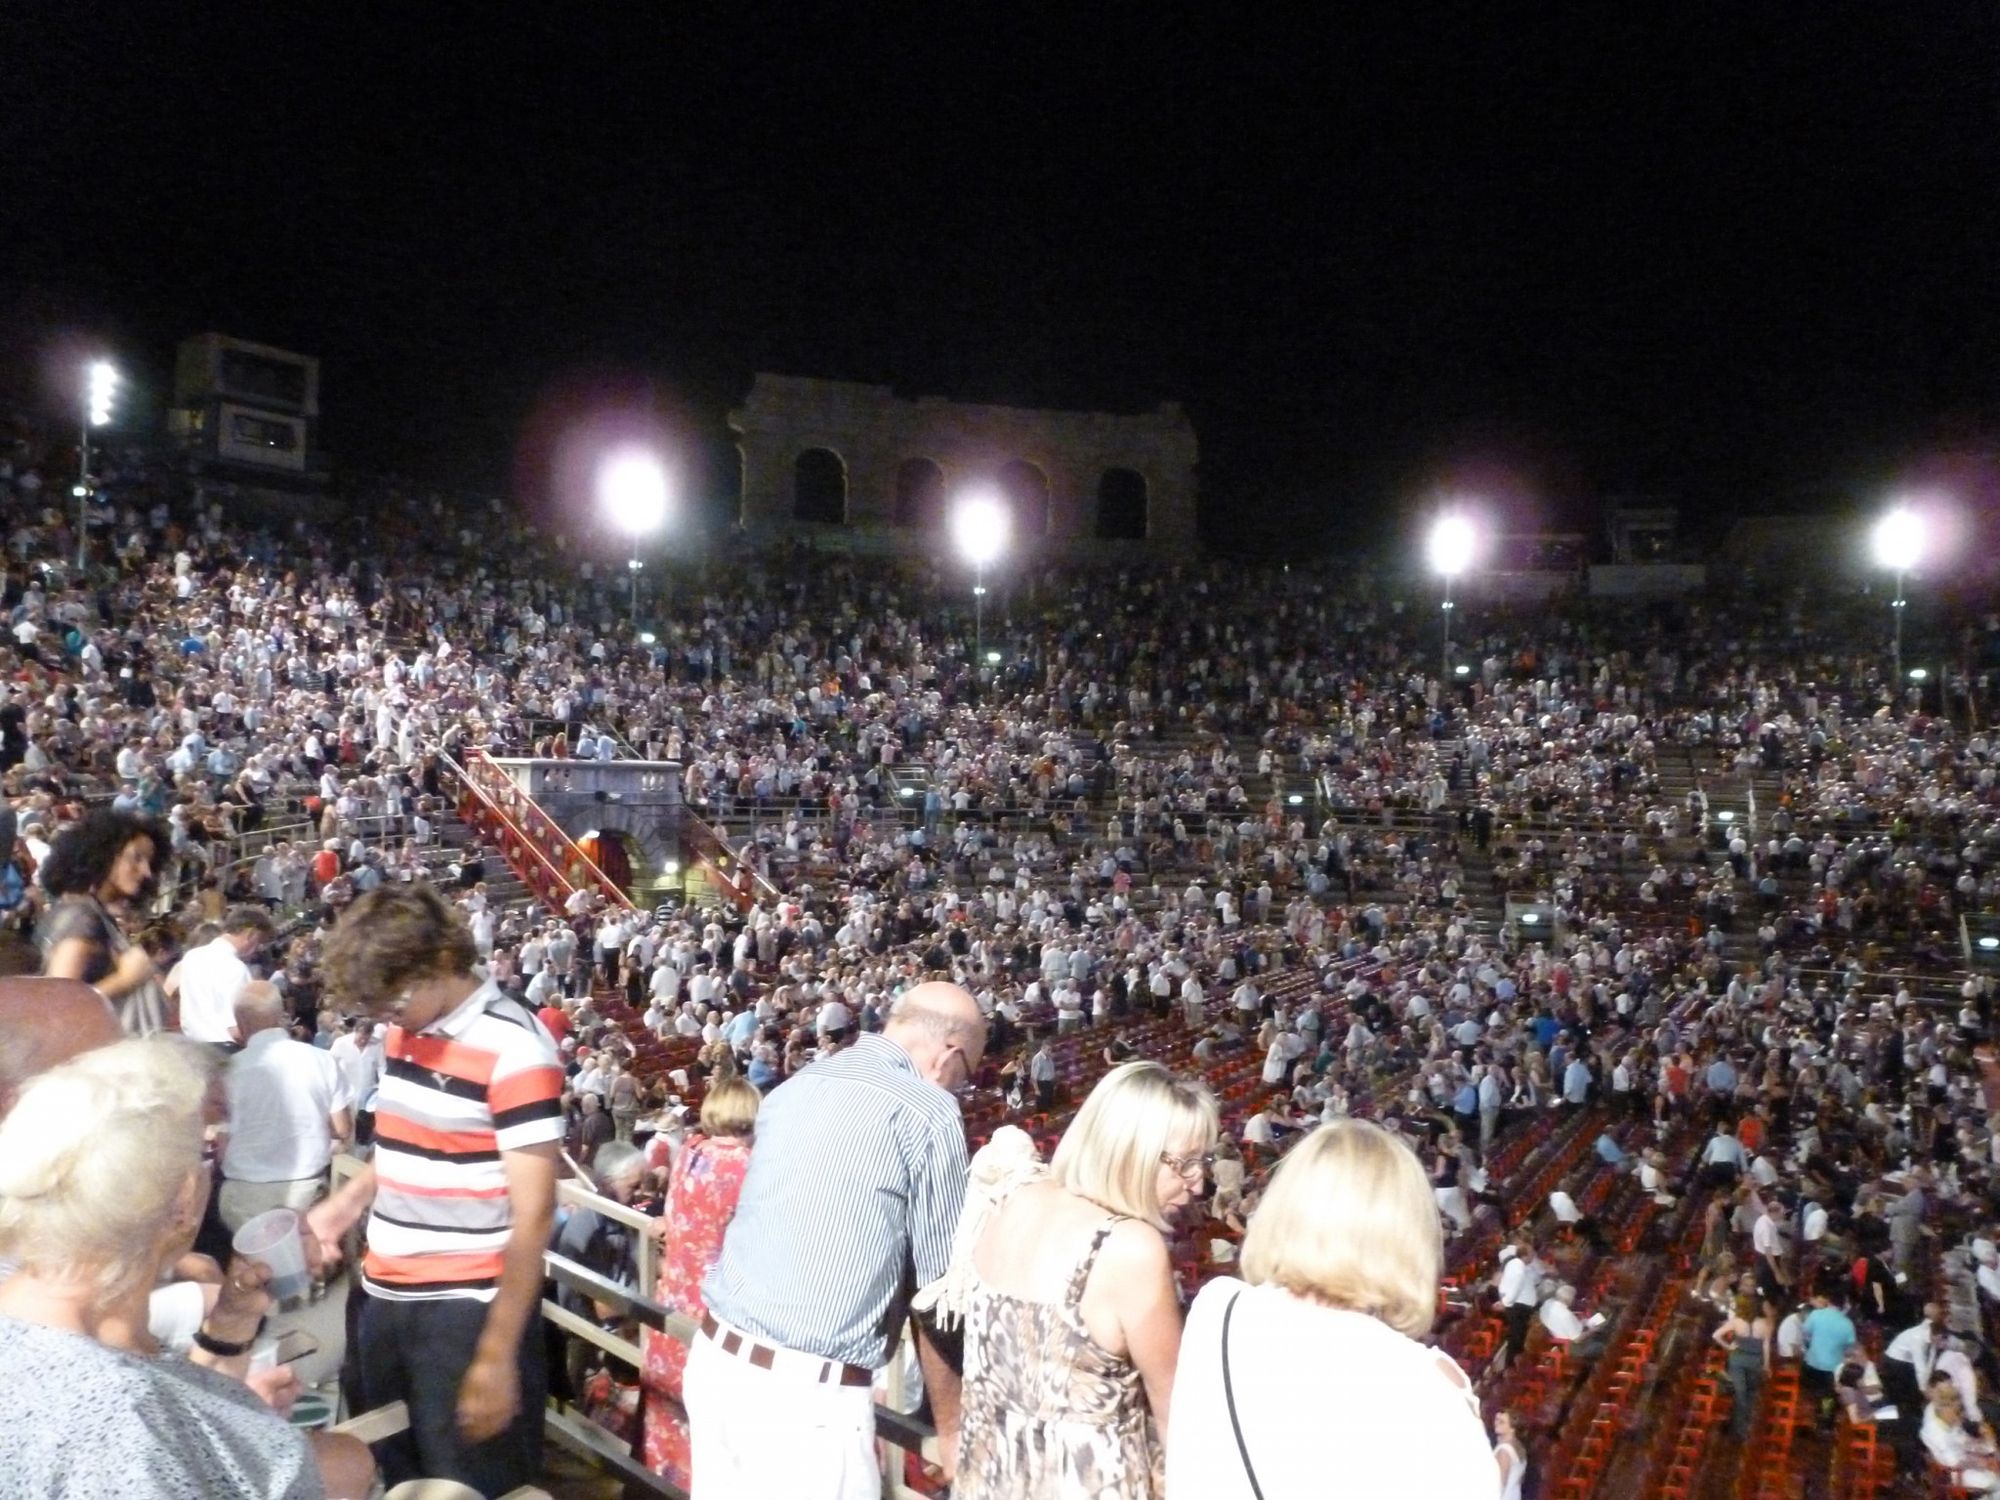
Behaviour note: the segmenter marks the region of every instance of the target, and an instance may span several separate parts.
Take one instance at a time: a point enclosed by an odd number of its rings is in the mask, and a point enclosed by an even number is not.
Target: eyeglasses
[[[1163,1151],[1160,1156],[1160,1162],[1182,1178],[1197,1177],[1204,1175],[1212,1169],[1216,1159],[1212,1153],[1198,1153],[1179,1157]]]

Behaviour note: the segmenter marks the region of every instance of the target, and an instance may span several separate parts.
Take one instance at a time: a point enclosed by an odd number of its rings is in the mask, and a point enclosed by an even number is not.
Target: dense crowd
[[[1670,605],[1579,600],[1481,611],[1456,673],[1439,674],[1433,616],[1386,580],[1338,567],[1024,568],[976,659],[965,591],[937,566],[740,551],[706,561],[641,623],[584,541],[539,536],[503,508],[379,489],[342,522],[265,525],[144,453],[112,455],[81,570],[72,520],[24,445],[0,472],[10,646],[0,647],[0,782],[14,826],[0,888],[22,971],[94,986],[128,1035],[178,1032],[227,1060],[228,1134],[204,1238],[160,1232],[167,1283],[210,1285],[177,1343],[233,1345],[257,1291],[228,1288],[228,1235],[275,1207],[308,1216],[325,1248],[366,1224],[365,1390],[412,1403],[411,1443],[382,1457],[389,1478],[448,1473],[491,1492],[533,1476],[539,1383],[550,1378],[673,1472],[713,1493],[863,1493],[873,1474],[873,1394],[915,1282],[963,1333],[918,1319],[923,1384],[957,1494],[1113,1494],[1282,1492],[1335,1426],[1367,1493],[1518,1494],[1534,1445],[1479,1397],[1542,1340],[1597,1354],[1604,1321],[1580,1305],[1577,1250],[1602,1238],[1583,1203],[1599,1171],[1705,1214],[1700,1277],[1746,1425],[1766,1370],[1798,1356],[1829,1411],[1871,1389],[1912,1470],[1925,1452],[1978,1475],[1980,1395],[1995,1374],[1982,1321],[1919,1313],[1951,1269],[1998,1298],[1994,1136],[1975,1051],[1991,1036],[1988,987],[1960,970],[1957,923],[2000,902],[1993,742],[1976,721],[1989,622],[1967,621],[1954,688],[1915,702],[1880,671],[1878,601],[1740,581]],[[640,1416],[585,1354],[503,1376],[491,1333],[425,1301],[440,1251],[381,1201],[443,1104],[418,1098],[407,1069],[464,1005],[523,1031],[492,1044],[527,1083],[481,1127],[557,1172],[556,1149],[607,1196],[659,1210],[657,1299],[704,1332],[646,1339]],[[553,911],[497,895],[508,871],[453,829],[454,765],[470,752],[678,761],[686,800],[753,876],[745,898],[644,911],[588,886]],[[1489,1271],[1508,1337],[1498,1368],[1467,1371],[1422,1352],[1441,1273]],[[120,1111],[209,1087],[201,1068],[115,1048],[47,1075]],[[494,1178],[522,1224],[613,1280],[637,1281],[635,1236]],[[1585,1121],[1599,1146],[1524,1210],[1501,1163],[1506,1145],[1554,1115]],[[55,1278],[0,1183],[0,1256],[22,1264],[0,1313],[24,1318]],[[387,1352],[415,1340],[482,1372],[470,1427],[456,1389],[428,1389]],[[353,1486],[357,1456],[330,1446],[256,1493]],[[369,1189],[323,1197],[330,1155],[374,1143]],[[452,960],[373,953],[394,914]],[[744,1411],[834,1437],[788,1448],[741,1424]],[[908,1220],[867,1218],[885,1172],[914,1194]],[[480,1307],[511,1306],[499,1250]],[[572,1310],[626,1327],[618,1307],[567,1294]],[[1374,1269],[1333,1252],[1342,1236],[1370,1248]],[[811,1365],[810,1400],[780,1378]]]

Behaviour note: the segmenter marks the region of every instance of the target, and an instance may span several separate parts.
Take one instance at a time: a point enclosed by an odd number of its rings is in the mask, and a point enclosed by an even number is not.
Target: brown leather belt
[[[815,1361],[816,1357],[796,1351],[780,1351],[760,1343],[734,1330],[724,1328],[705,1310],[700,1324],[702,1332],[726,1354],[744,1359],[754,1367],[772,1371],[781,1352],[799,1361]],[[820,1366],[817,1382],[823,1384],[832,1383],[847,1387],[867,1387],[873,1384],[873,1372],[867,1369],[826,1359],[817,1359]]]

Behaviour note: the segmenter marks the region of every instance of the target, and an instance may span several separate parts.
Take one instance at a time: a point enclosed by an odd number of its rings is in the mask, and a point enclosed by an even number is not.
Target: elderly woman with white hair
[[[341,1435],[303,1435],[237,1379],[161,1351],[148,1332],[148,1297],[163,1271],[188,1251],[206,1209],[210,1173],[203,1161],[204,1106],[213,1066],[197,1045],[159,1036],[91,1050],[30,1080],[0,1124],[0,1258],[15,1267],[0,1293],[0,1473],[10,1493],[68,1496],[73,1500],[154,1494],[309,1499],[367,1495],[375,1472],[365,1446]]]
[[[1175,1418],[1166,1443],[1168,1492],[1226,1500],[1335,1491],[1354,1500],[1495,1500],[1501,1485],[1469,1380],[1446,1355],[1419,1342],[1434,1320],[1442,1255],[1441,1225],[1430,1181],[1410,1147],[1376,1124],[1351,1118],[1320,1127],[1287,1154],[1250,1221],[1240,1257],[1244,1279],[1220,1278],[1201,1290],[1190,1310],[1174,1376]]]

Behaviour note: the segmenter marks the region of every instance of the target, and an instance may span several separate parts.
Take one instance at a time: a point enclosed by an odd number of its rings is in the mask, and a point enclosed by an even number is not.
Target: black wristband
[[[207,1333],[204,1329],[198,1328],[193,1337],[193,1345],[218,1358],[236,1358],[248,1352],[254,1342],[254,1338],[238,1342],[230,1342],[217,1339]]]

